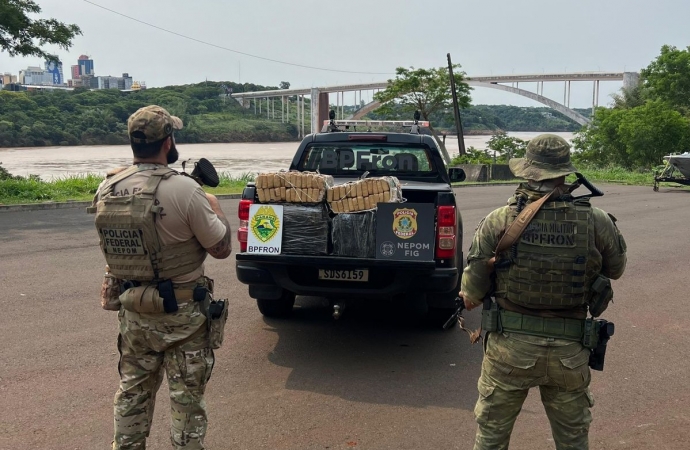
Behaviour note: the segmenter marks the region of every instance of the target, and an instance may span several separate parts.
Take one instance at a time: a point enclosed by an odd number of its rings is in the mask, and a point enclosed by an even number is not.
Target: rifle
[[[194,164],[194,168],[190,174],[185,172],[185,168],[187,161],[182,162],[182,174],[193,179],[201,186],[217,187],[219,183],[219,178],[216,170],[212,163],[205,158],[201,158],[196,162]]]

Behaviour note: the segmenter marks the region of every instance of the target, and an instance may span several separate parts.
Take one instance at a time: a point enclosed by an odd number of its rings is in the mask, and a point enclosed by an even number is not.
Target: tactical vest
[[[157,168],[153,170],[144,188],[132,195],[118,196],[113,195],[114,186],[119,182],[138,172],[151,169],[141,169],[137,166],[133,166],[107,179],[100,192],[100,198],[96,206],[95,224],[99,234],[101,249],[113,275],[119,279],[156,282],[193,272],[202,264],[206,256],[206,251],[195,237],[183,242],[170,245],[162,245],[155,225],[156,218],[161,214],[161,207],[155,204],[155,194],[161,181],[177,174],[174,170],[167,168]]]
[[[587,296],[592,280],[588,280],[586,271],[589,252],[589,229],[592,225],[591,207],[587,201],[570,202],[557,201],[546,203],[537,213],[519,239],[517,245],[517,254],[513,252],[509,269],[496,271],[497,294],[504,296],[510,301],[523,307],[535,309],[568,309],[587,303]]]

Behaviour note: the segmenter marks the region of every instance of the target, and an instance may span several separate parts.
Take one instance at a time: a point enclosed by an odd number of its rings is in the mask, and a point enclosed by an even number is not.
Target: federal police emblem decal
[[[271,206],[266,205],[261,207],[254,216],[250,227],[254,236],[261,242],[265,243],[271,240],[278,232],[280,228],[280,221],[274,210]]]
[[[417,213],[415,209],[403,208],[401,209],[395,209],[393,213],[394,218],[393,221],[393,232],[398,238],[405,239],[411,238],[416,234],[418,229],[417,220]]]

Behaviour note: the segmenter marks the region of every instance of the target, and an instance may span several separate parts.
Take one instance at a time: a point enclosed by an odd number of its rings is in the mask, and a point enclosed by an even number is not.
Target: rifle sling
[[[507,229],[499,241],[495,251],[495,256],[511,247],[520,237],[541,207],[550,199],[561,194],[561,189],[555,189],[538,200],[527,205],[525,207]]]

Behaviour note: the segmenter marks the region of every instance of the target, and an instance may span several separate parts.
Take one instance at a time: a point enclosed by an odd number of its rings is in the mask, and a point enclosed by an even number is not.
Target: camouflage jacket
[[[528,204],[542,197],[547,192],[542,192],[531,189],[525,184],[521,184],[516,191],[516,196],[511,197],[506,206],[494,210],[479,223],[472,241],[467,258],[467,265],[462,276],[461,289],[466,298],[474,304],[480,304],[492,287],[491,276],[494,269],[487,263],[495,256],[507,256],[493,254],[501,237],[517,215],[517,194],[526,195]],[[593,241],[593,246],[590,250],[588,260],[588,266],[596,268],[599,273],[611,279],[617,279],[622,276],[627,262],[625,240],[615,224],[616,219],[611,215],[596,207],[592,207]]]

